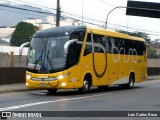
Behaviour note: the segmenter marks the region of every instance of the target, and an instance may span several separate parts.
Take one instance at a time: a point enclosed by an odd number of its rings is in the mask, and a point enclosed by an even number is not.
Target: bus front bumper
[[[61,88],[67,88],[68,84],[67,86],[68,83],[64,81],[66,80],[60,81],[62,80],[48,81],[40,81],[26,80],[26,85],[28,89],[45,89],[58,88],[56,89]]]

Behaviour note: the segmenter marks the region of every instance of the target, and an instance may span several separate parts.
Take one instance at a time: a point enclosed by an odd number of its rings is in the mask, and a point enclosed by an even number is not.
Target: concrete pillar
[[[14,65],[14,52],[12,50],[10,53],[10,67],[13,67]]]

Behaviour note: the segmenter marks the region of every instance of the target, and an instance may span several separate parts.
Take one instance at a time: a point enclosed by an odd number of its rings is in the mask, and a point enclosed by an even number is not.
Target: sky
[[[83,19],[84,21],[93,22],[101,25],[105,23],[107,14],[115,7],[120,6],[126,6],[127,4],[127,0],[60,0],[60,6],[62,11],[62,15],[64,14],[82,19],[82,15],[83,15]],[[145,32],[150,34],[152,40],[159,38],[160,38],[160,19],[155,18],[141,17],[133,16],[129,16],[125,15],[125,8],[120,8],[122,9],[116,9],[110,13],[108,19],[108,23],[107,27],[110,29],[120,29],[131,31],[140,31]],[[56,4],[57,0],[9,0],[12,1],[22,2],[24,3],[36,6],[40,6],[47,9],[50,8],[56,9]],[[156,2],[160,3],[160,0],[135,0],[138,1],[152,2]],[[53,12],[55,12],[54,9]]]

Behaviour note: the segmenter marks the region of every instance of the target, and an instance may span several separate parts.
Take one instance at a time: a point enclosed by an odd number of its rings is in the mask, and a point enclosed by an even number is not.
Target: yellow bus
[[[64,27],[58,27],[40,31],[34,34],[30,44],[27,60],[26,81],[26,86],[30,89],[46,89],[50,93],[55,93],[59,89],[77,89],[81,92],[86,93],[88,92],[91,86],[96,86],[100,89],[104,89],[111,85],[120,85],[127,88],[133,88],[135,83],[141,82],[146,80],[147,74],[147,65],[146,48],[146,44],[144,39],[135,37],[120,33],[112,31],[84,26],[66,26]],[[23,48],[24,44],[20,47]]]

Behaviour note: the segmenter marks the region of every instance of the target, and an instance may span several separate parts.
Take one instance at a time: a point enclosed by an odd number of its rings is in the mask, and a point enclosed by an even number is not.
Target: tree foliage
[[[13,34],[11,38],[11,42],[10,40],[12,46],[19,46],[24,43],[26,42],[30,42],[31,40],[31,38],[33,35],[38,29],[37,27],[29,23],[21,22],[16,26],[15,32],[14,30]]]
[[[149,47],[148,46],[147,53],[147,57],[151,59],[156,59],[160,57],[156,50],[156,49]]]

